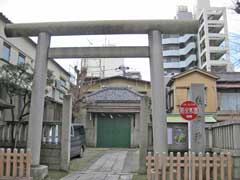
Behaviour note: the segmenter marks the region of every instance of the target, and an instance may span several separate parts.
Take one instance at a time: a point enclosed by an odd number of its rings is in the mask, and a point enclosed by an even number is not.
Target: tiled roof
[[[118,75],[117,76],[113,76],[99,79],[98,78],[97,82],[100,81],[104,81],[112,79],[124,79],[137,82],[141,82],[150,84],[150,81],[138,79],[133,78],[129,77],[126,77]]]
[[[228,73],[223,73],[215,74],[220,77],[217,81],[218,82],[240,82],[240,73],[238,72],[226,72]]]
[[[124,87],[106,87],[102,89],[92,93],[87,96],[87,102],[137,102],[141,100],[142,95],[138,93],[131,89]]]

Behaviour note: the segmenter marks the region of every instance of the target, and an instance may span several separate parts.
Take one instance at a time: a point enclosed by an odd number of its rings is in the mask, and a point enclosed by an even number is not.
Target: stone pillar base
[[[33,180],[43,180],[48,174],[48,166],[42,165],[38,165],[40,166],[31,166],[31,177],[33,177]]]

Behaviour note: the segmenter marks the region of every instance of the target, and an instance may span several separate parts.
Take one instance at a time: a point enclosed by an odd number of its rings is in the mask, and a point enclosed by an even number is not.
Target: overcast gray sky
[[[176,5],[188,5],[191,11],[195,0],[0,0],[0,4],[1,10],[9,19],[15,23],[28,22],[64,21],[100,20],[139,19],[173,19],[176,13]],[[126,36],[100,36],[66,37],[53,37],[51,41],[51,47],[72,46],[88,46],[94,44],[91,46],[101,46],[107,43],[113,44],[118,46],[125,45],[147,45],[147,36],[143,35]],[[141,71],[144,79],[149,80],[150,78],[149,74],[148,59],[125,59],[125,65],[129,66],[133,70]],[[240,32],[240,15],[236,15],[233,11],[228,10],[228,17],[229,31],[234,32]],[[68,70],[71,69],[71,65],[76,65],[81,61],[74,59],[68,59],[66,60],[58,60],[58,62]],[[211,0],[211,6],[221,6],[232,7],[232,0]]]

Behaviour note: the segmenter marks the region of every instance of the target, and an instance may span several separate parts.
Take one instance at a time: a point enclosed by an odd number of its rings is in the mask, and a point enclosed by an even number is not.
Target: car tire
[[[81,159],[84,155],[84,148],[82,146],[80,149],[80,157]]]

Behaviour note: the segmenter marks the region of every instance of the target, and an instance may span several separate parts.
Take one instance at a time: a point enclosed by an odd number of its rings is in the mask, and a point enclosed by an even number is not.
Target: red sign
[[[189,121],[193,120],[197,117],[198,113],[198,107],[196,103],[192,101],[187,101],[183,102],[180,106],[179,111],[182,118]]]

